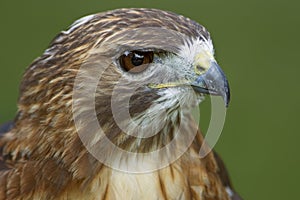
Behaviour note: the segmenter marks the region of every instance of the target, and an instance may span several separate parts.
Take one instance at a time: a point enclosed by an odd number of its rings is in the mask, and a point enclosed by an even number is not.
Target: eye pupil
[[[121,67],[127,72],[134,73],[138,73],[144,71],[149,65],[149,64],[153,62],[154,52],[150,51],[134,51],[130,52],[126,52],[119,58],[120,64]]]
[[[144,56],[142,55],[141,55],[134,53],[131,59],[131,61],[134,66],[138,66],[143,64],[144,60]]]

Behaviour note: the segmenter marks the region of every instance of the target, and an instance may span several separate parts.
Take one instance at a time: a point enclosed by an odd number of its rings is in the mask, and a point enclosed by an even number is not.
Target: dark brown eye
[[[120,57],[120,64],[122,68],[126,71],[133,73],[137,73],[141,72],[147,68],[149,64],[153,62],[153,59],[154,53],[150,51],[146,52],[138,51],[133,51],[131,52],[127,52]]]

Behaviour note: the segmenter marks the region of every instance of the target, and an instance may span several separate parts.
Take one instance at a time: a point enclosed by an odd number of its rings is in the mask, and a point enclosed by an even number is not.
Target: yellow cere
[[[208,51],[202,51],[202,52],[196,55],[194,59],[194,67],[195,73],[199,75],[204,73],[210,68],[211,64],[211,63],[214,59],[213,55]],[[198,69],[201,68],[201,70]]]

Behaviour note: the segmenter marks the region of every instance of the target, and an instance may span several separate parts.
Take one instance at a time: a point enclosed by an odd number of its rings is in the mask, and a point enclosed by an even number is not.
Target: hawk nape
[[[212,200],[241,199],[235,192],[231,185],[224,165],[217,154],[210,152],[203,158],[199,156],[200,145],[205,145],[203,137],[191,115],[191,109],[199,104],[206,94],[210,94],[222,96],[227,106],[230,99],[229,86],[226,78],[213,56],[214,52],[211,37],[204,27],[189,19],[173,13],[154,9],[119,9],[86,17],[77,21],[66,31],[62,31],[52,42],[44,54],[33,62],[26,71],[21,84],[18,105],[18,112],[13,123],[5,125],[0,141],[1,148],[0,199],[160,199],[189,199]],[[167,149],[155,159],[146,159],[146,155],[161,149]],[[120,156],[113,153],[119,148],[125,153]],[[139,169],[139,173],[129,173],[131,167]],[[157,165],[157,169],[149,170],[149,166]],[[89,116],[92,112],[96,115],[92,120]],[[96,121],[100,128],[91,126]],[[111,143],[116,149],[106,148]],[[159,166],[166,161],[170,161],[168,165]],[[191,142],[187,143],[189,136],[193,136]],[[122,171],[124,167],[130,169],[126,172]]]

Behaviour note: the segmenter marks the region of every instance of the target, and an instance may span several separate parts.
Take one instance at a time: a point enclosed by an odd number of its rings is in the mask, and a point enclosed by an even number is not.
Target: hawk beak
[[[217,61],[212,61],[209,67],[206,72],[205,72],[196,78],[196,82],[195,80],[191,85],[195,91],[200,93],[213,95],[222,96],[223,99],[225,103],[225,104],[227,108],[230,100],[230,93],[229,84],[226,77],[224,73],[220,67],[216,62]]]

